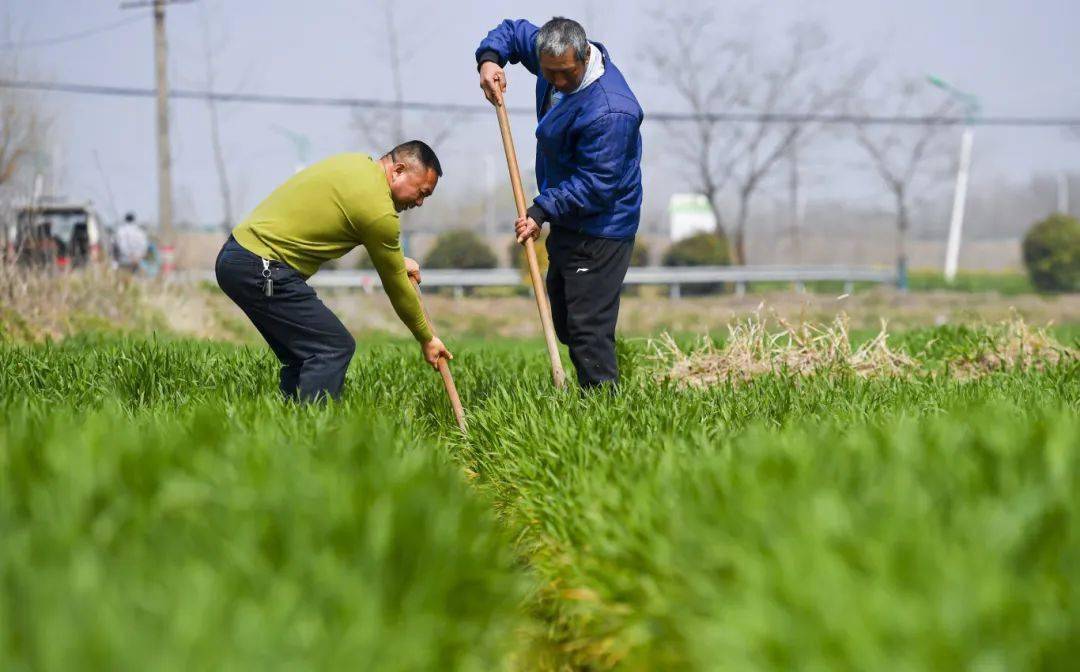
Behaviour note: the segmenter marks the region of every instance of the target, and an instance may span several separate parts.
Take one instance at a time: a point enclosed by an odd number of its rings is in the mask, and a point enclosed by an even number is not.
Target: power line
[[[832,124],[901,125],[969,125],[1015,127],[1080,127],[1080,117],[1059,117],[983,116],[970,121],[962,117],[857,115],[847,114],[723,112],[702,114],[667,112],[646,112],[646,120],[673,122],[698,121],[788,123],[810,122]],[[169,94],[171,98],[213,101],[225,103],[325,107],[342,107],[453,113],[475,115],[490,115],[492,110],[489,104],[460,104],[339,97],[297,96],[245,93],[227,93],[208,91],[174,89]],[[153,88],[123,87],[66,83],[0,79],[0,88],[46,91],[91,95],[134,97],[153,97],[157,94]],[[507,110],[515,114],[535,114],[534,108],[516,107]]]
[[[0,50],[20,49],[54,45],[78,40],[112,30],[133,23],[144,20],[150,14],[140,14],[142,15],[131,16],[121,20],[100,26],[65,35],[19,43],[11,42],[0,44]]]
[[[171,98],[203,100],[230,103],[242,103],[324,107],[354,107],[380,109],[400,109],[412,111],[431,111],[469,114],[492,113],[491,105],[417,102],[399,102],[386,100],[343,97],[294,96],[265,94],[231,93],[174,89],[170,93]],[[107,86],[0,79],[0,88],[24,89],[94,95],[133,97],[147,97],[156,95],[154,89],[148,88]],[[507,108],[512,113],[534,113],[533,108]]]

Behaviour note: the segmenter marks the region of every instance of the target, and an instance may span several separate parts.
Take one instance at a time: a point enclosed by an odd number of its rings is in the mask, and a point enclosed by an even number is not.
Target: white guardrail
[[[682,285],[721,283],[733,283],[737,295],[745,293],[747,284],[754,282],[778,282],[791,283],[796,291],[804,291],[807,282],[828,281],[844,283],[844,293],[851,293],[855,282],[882,283],[896,283],[895,269],[882,267],[826,266],[697,266],[693,267],[635,267],[628,270],[624,285],[668,285],[672,298],[680,298]],[[452,287],[456,295],[461,295],[466,287],[520,286],[527,283],[523,271],[511,268],[492,269],[422,269],[423,288]],[[311,277],[308,282],[312,287],[361,289],[367,293],[383,287],[378,274],[372,270],[324,270]],[[215,281],[213,272],[188,272],[186,278],[193,280]]]

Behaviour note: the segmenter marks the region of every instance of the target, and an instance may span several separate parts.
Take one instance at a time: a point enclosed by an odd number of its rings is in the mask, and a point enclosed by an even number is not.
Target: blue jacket
[[[505,20],[489,33],[476,50],[476,60],[490,60],[497,53],[499,66],[520,62],[537,77],[536,93],[537,129],[536,176],[540,193],[535,202],[554,225],[598,237],[618,239],[634,238],[639,224],[642,195],[640,162],[642,154],[641,126],[643,111],[620,71],[616,68],[604,46],[596,43],[604,57],[604,75],[580,92],[564,97],[561,102],[541,117],[541,109],[552,88],[540,72],[536,43],[538,27],[525,20]]]

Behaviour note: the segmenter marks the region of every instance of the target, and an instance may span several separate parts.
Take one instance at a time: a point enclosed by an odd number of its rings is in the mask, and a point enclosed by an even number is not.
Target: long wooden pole
[[[441,375],[457,424],[463,434],[467,434],[467,428],[463,409],[447,360],[441,356],[438,361],[438,370]],[[435,328],[428,312],[423,302],[419,286],[415,279],[410,276],[410,280],[416,292],[425,316],[434,336]]]
[[[552,323],[550,306],[541,274],[533,240],[529,238],[524,243],[529,272],[537,306],[539,312],[552,371],[552,379],[555,386],[562,390],[565,386],[565,376]],[[501,102],[496,107],[500,129],[518,216],[520,218],[526,215],[525,199],[519,168],[505,104]]]

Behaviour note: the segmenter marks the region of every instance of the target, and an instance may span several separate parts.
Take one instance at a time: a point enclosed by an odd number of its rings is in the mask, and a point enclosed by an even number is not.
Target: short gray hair
[[[562,17],[554,17],[541,27],[537,35],[537,55],[562,56],[568,48],[573,49],[577,60],[584,63],[587,59],[588,49],[588,44],[584,28],[576,21]]]

